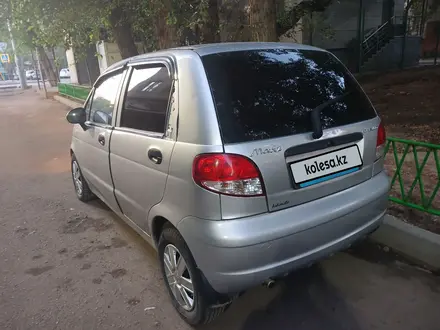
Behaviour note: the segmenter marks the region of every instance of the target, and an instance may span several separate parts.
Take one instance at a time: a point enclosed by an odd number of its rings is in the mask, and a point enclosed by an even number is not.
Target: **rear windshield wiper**
[[[312,134],[313,139],[317,139],[321,138],[323,134],[322,125],[320,118],[320,115],[322,111],[323,110],[327,107],[331,105],[340,101],[350,94],[352,92],[347,92],[343,94],[329,100],[312,109],[311,114],[311,118],[313,130],[313,136]]]

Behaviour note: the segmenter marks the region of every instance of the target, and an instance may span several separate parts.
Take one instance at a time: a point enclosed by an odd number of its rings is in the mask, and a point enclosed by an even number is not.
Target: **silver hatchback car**
[[[74,125],[71,148],[73,181],[78,198],[85,202],[98,197],[157,249],[164,281],[175,308],[187,322],[194,325],[211,321],[227,307],[235,296],[251,287],[275,279],[345,248],[373,231],[380,225],[386,211],[389,181],[384,169],[385,130],[373,106],[357,82],[341,62],[327,51],[303,45],[275,43],[225,43],[172,49],[130,58],[113,65],[97,80],[84,106],[70,111],[66,119]]]

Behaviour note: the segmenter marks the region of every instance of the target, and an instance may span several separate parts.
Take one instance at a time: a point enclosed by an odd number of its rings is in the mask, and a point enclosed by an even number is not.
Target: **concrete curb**
[[[77,101],[72,100],[58,95],[54,95],[53,98],[57,101],[72,108],[82,107],[83,105],[83,104]]]
[[[17,89],[21,89],[21,86],[19,85],[4,85],[6,86],[0,85],[0,90],[6,90]]]
[[[440,271],[440,235],[428,231],[417,227],[400,220],[392,216],[387,215],[384,220],[384,224],[374,233],[371,235],[371,239],[376,242],[388,246],[396,252],[408,257],[418,264],[434,271]]]

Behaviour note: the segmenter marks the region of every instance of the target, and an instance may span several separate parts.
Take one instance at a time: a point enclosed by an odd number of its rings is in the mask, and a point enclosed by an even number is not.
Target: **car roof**
[[[295,49],[322,50],[312,46],[302,44],[292,43],[268,42],[230,42],[226,43],[220,43],[204,44],[174,48],[170,50],[193,50],[201,56],[216,53],[238,51],[254,50],[265,49],[275,49],[279,48],[286,49]]]
[[[283,49],[304,50],[325,51],[325,50],[315,47],[307,45],[294,43],[266,42],[228,42],[226,43],[220,43],[204,44],[172,48],[149,53],[148,53],[125,59],[114,64],[107,68],[103,74],[117,69],[129,63],[138,62],[154,57],[169,56],[179,57],[185,54],[192,53],[195,55],[202,56],[219,53],[226,52],[271,49]]]

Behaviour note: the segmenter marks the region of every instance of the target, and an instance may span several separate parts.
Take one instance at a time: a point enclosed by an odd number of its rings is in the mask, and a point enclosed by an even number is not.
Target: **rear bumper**
[[[178,228],[188,245],[198,265],[213,288],[220,293],[235,293],[256,285],[272,277],[276,277],[313,262],[345,248],[376,229],[381,223],[387,207],[389,181],[386,173],[382,172],[371,179],[359,185],[321,199],[276,212],[234,220],[212,221],[191,217],[187,217],[179,223]]]

